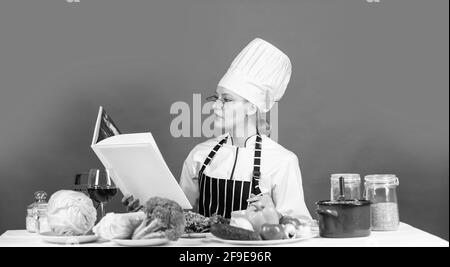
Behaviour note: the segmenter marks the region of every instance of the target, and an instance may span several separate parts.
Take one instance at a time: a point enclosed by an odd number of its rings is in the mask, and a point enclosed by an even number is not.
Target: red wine
[[[114,197],[115,196],[117,192],[117,188],[108,188],[97,187],[93,188],[88,188],[88,191],[90,198],[98,202],[102,202],[105,203],[110,201],[112,197]]]

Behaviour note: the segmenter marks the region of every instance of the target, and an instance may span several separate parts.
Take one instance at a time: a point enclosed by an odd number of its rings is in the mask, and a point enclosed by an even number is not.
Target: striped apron
[[[211,162],[217,152],[227,140],[228,136],[223,139],[214,147],[205,160],[198,174],[199,180],[199,187],[200,191],[199,200],[199,214],[209,217],[215,214],[223,216],[226,218],[231,218],[231,212],[237,210],[242,210],[247,208],[247,200],[250,196],[251,193],[256,195],[260,193],[259,182],[261,174],[260,171],[261,158],[262,138],[258,133],[256,139],[254,155],[254,162],[253,173],[251,181],[234,180],[232,176],[230,179],[221,179],[208,176],[203,173],[205,169]]]

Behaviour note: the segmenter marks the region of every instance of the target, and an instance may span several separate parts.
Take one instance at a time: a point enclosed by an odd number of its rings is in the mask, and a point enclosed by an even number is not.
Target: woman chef
[[[275,46],[257,37],[243,49],[234,60],[226,73],[220,81],[216,90],[216,95],[208,99],[215,101],[213,105],[215,116],[214,126],[224,130],[225,134],[198,144],[189,154],[184,163],[180,180],[180,185],[194,209],[204,216],[221,215],[229,219],[232,211],[246,209],[249,204],[257,206],[272,206],[282,215],[311,217],[305,204],[302,183],[302,179],[297,156],[265,135],[267,124],[261,117],[261,113],[268,112],[277,101],[283,96],[291,76],[291,64],[289,58]],[[132,211],[139,203],[131,202],[128,206]]]
[[[286,89],[291,75],[291,64],[289,58],[280,50],[266,41],[258,38],[250,42],[235,58],[227,72],[218,84],[216,95],[209,98],[215,101],[213,105],[215,116],[214,126],[225,130],[226,134],[206,141],[196,146],[189,154],[184,163],[180,180],[180,184],[192,206],[197,208],[199,213],[205,216],[216,214],[229,218],[232,211],[246,209],[249,202],[255,205],[263,205],[272,204],[280,214],[285,215],[311,217],[305,204],[302,183],[302,179],[297,156],[274,141],[264,134],[266,123],[261,118],[261,114],[270,110],[276,101],[280,100]]]

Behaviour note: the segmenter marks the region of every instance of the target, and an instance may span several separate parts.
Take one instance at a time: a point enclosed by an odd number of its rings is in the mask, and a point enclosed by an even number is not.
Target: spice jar
[[[342,177],[344,178],[344,193],[345,199],[360,199],[361,195],[360,191],[361,183],[360,175],[358,174],[342,173],[344,174],[332,174],[330,180],[331,180],[331,184],[330,199],[333,200],[338,200],[340,195],[339,182],[339,178]]]
[[[27,231],[32,233],[37,232],[37,217],[35,214],[35,203],[37,202],[33,202],[33,203],[27,206],[26,225],[26,229]]]
[[[365,198],[371,202],[371,229],[375,231],[390,231],[397,230],[399,225],[399,214],[397,196],[397,187],[399,184],[399,180],[395,175],[389,174],[376,174],[374,175],[369,175],[365,176]]]
[[[35,198],[35,202],[28,206],[27,213],[27,229],[31,232],[41,233],[45,232],[50,231],[48,224],[47,215],[47,207],[48,203],[46,202],[47,194],[45,191],[38,191],[34,193]]]

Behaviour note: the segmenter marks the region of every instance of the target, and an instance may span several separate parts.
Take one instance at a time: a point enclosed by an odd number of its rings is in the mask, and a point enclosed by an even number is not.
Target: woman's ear
[[[247,111],[247,115],[250,115],[248,116],[256,114],[257,110],[257,107],[253,104],[248,102]]]

